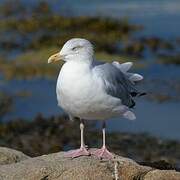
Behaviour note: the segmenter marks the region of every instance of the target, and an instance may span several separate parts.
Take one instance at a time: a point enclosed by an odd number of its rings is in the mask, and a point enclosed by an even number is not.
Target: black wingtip
[[[143,96],[148,94],[144,92],[142,93],[141,93],[137,96]]]
[[[136,92],[132,92],[130,93],[132,97],[135,97],[139,94]]]
[[[147,94],[148,93],[143,92],[143,93],[136,92],[132,92],[130,93],[132,97],[134,97],[139,96],[137,97],[142,96],[143,96]]]
[[[133,108],[136,104],[133,100],[131,101],[132,103],[129,107],[129,108]]]

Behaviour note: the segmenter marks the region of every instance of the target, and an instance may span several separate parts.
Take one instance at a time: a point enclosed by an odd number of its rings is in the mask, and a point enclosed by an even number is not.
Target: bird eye
[[[75,46],[77,47],[73,47],[72,50],[74,51],[78,49],[82,48],[82,46]]]

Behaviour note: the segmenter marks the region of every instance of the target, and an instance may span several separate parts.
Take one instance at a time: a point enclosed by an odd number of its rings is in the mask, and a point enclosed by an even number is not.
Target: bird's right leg
[[[106,130],[106,125],[105,121],[103,121],[102,126],[103,143],[103,144],[101,148],[102,149],[98,149],[94,151],[91,151],[91,154],[99,158],[100,159],[105,159],[110,160],[114,158],[114,155],[110,152],[109,151],[106,146],[106,133],[105,128]]]
[[[81,156],[89,156],[90,154],[86,148],[85,146],[84,139],[84,122],[83,120],[79,120],[81,121],[80,124],[81,138],[81,144],[80,148],[75,150],[71,150],[67,152],[66,151],[65,157],[69,157],[74,158]]]

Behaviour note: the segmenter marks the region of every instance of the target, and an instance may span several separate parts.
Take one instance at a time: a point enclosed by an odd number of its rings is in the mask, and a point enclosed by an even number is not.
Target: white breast
[[[117,103],[119,103],[119,100],[110,96],[102,91],[102,84],[98,80],[93,78],[92,72],[90,67],[85,64],[81,64],[73,62],[66,62],[63,66],[61,70],[58,78],[56,92],[57,90],[57,98],[59,106],[61,106],[65,111],[73,116],[76,116],[85,119],[105,119],[114,116],[114,112],[112,112],[113,108],[117,108]]]
[[[90,105],[88,99],[93,97],[95,94],[95,92],[91,85],[93,84],[92,80],[90,77],[90,71],[89,67],[85,67],[88,65],[84,64],[81,64],[72,62],[68,62],[63,65],[63,66],[60,72],[57,83],[57,90],[56,88],[57,94],[58,104],[67,112],[73,115],[77,116],[81,114],[85,113]]]

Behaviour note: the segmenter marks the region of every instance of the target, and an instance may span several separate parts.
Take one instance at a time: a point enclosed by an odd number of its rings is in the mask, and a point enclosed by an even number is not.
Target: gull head
[[[48,62],[49,63],[56,61],[62,60],[65,61],[74,61],[78,60],[90,62],[93,60],[93,56],[94,52],[93,50],[93,46],[88,40],[80,38],[74,38],[67,41],[59,52],[49,57]]]

